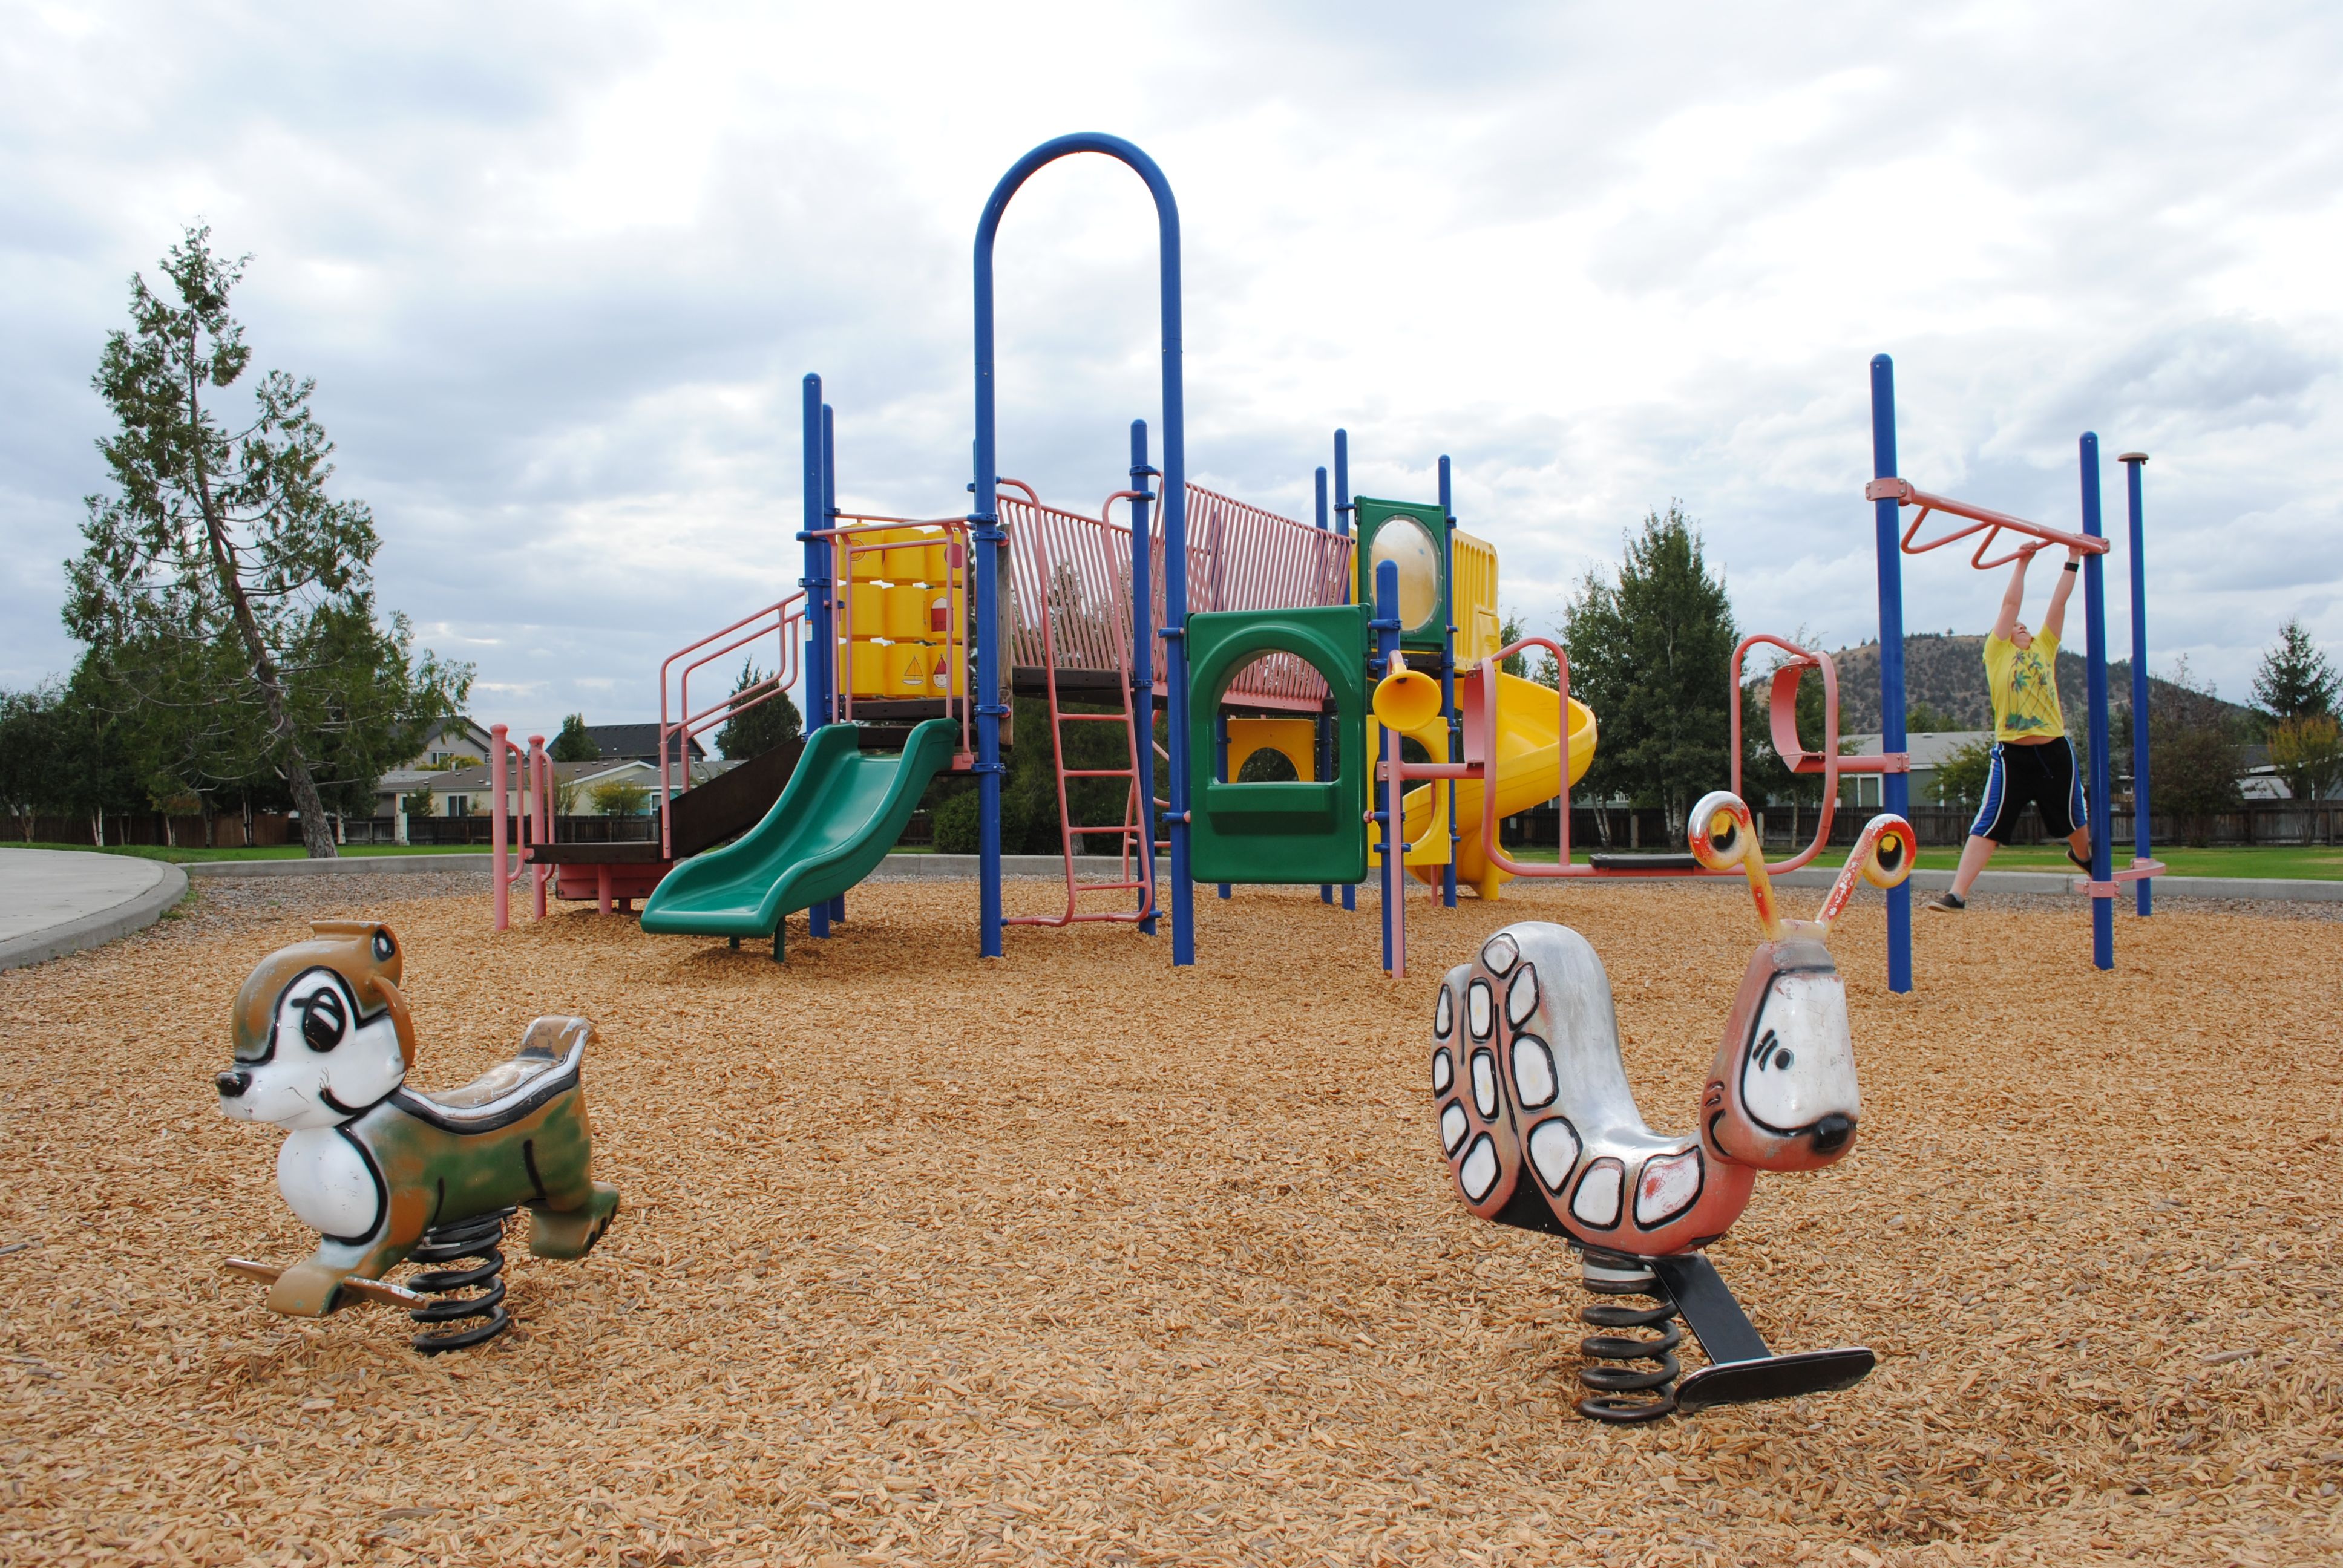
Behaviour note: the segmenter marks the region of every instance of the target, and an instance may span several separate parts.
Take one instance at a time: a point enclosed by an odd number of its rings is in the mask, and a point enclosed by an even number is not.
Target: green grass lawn
[[[2189,848],[2169,845],[2157,849],[2155,857],[2166,862],[2172,876],[2299,879],[2343,879],[2343,847],[2305,846]],[[2061,848],[2047,846],[2011,846],[1996,852],[1990,869],[2074,872]],[[1949,870],[1957,863],[1959,849],[1947,846],[1924,846],[1919,858],[1920,869]],[[1526,849],[1508,849],[1513,858],[1526,862],[1554,863],[1557,853],[1551,846]],[[1835,866],[1844,861],[1844,849],[1818,858],[1818,862]],[[1586,863],[1589,852],[1574,843],[1573,863]],[[2126,846],[2115,860],[2118,869],[2128,864],[2132,851]],[[1775,849],[1772,858],[1781,858],[1786,851]]]
[[[299,845],[258,848],[209,849],[199,847],[108,846],[101,849],[87,844],[38,842],[28,845],[12,842],[0,847],[107,853],[182,863],[206,861],[303,859],[306,852]],[[352,845],[340,848],[340,855],[351,858],[463,853],[486,854],[488,846],[434,846]]]

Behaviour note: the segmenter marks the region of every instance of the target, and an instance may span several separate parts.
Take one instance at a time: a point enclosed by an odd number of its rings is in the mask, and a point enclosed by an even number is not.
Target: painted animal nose
[[[216,1090],[223,1098],[237,1098],[244,1094],[251,1085],[252,1080],[248,1071],[241,1069],[220,1071],[216,1078]]]
[[[1856,1124],[1854,1119],[1840,1113],[1830,1113],[1815,1122],[1811,1142],[1815,1152],[1823,1154],[1835,1153],[1845,1147],[1855,1131]]]

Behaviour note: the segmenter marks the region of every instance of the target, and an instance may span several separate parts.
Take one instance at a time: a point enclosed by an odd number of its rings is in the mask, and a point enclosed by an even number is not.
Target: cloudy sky
[[[374,508],[380,594],[440,653],[477,663],[476,715],[528,729],[654,717],[660,657],[789,589],[798,575],[798,378],[820,370],[837,407],[843,501],[916,516],[964,509],[970,420],[969,246],[986,192],[1029,146],[1076,128],[1130,136],[1168,171],[1185,224],[1190,463],[1196,480],[1299,517],[1341,424],[1367,494],[1428,495],[1437,455],[1453,454],[1463,522],[1500,547],[1505,602],[1541,629],[1645,510],[1680,498],[1726,572],[1742,625],[1848,643],[1875,635],[1865,364],[1879,350],[1897,359],[1904,474],[1925,486],[2074,528],[2078,433],[2149,451],[2150,619],[2158,669],[2179,654],[2236,698],[2287,616],[2343,645],[2342,15],[2331,5],[49,5],[15,0],[0,32],[0,683],[25,685],[73,660],[55,612],[106,421],[87,381],[128,284],[196,219],[252,263],[237,302],[261,363],[315,377],[342,493]],[[1158,418],[1152,213],[1121,166],[1087,157],[1054,166],[1020,196],[1001,239],[1001,467],[1081,510],[1120,484],[1130,417]],[[1982,630],[1998,588],[1938,555],[1906,570],[1911,628]]]

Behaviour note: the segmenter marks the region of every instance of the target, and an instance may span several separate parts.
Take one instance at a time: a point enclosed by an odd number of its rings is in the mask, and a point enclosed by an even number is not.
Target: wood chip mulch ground
[[[1749,1213],[1710,1253],[1777,1349],[1869,1344],[1881,1367],[1853,1392],[1616,1430],[1573,1414],[1582,1294],[1565,1246],[1473,1221],[1448,1190],[1424,1075],[1431,981],[1503,920],[1543,916],[1576,925],[1609,966],[1643,1110],[1659,1127],[1683,1127],[1755,930],[1745,895],[1724,887],[1540,889],[1450,911],[1413,905],[1415,972],[1395,985],[1377,973],[1375,920],[1282,889],[1201,898],[1200,965],[1173,972],[1164,940],[1111,927],[1011,931],[1005,962],[976,959],[972,885],[897,882],[858,889],[841,937],[792,940],[789,964],[577,911],[492,938],[482,882],[457,876],[204,886],[191,911],[109,948],[0,976],[0,1561],[172,1563],[2304,1563],[2343,1560],[2343,926],[2173,907],[2120,925],[2117,970],[2089,969],[2085,905],[1994,904],[1919,924],[1916,995],[1885,991],[1877,895],[1865,894],[1835,942],[1850,990],[1866,1112],[1855,1155],[1818,1177],[1762,1177]],[[400,1314],[368,1306],[310,1322],[273,1317],[224,1255],[292,1261],[312,1243],[274,1190],[275,1131],[222,1120],[214,1095],[235,988],[313,914],[371,914],[400,930],[427,1087],[449,1087],[511,1052],[535,1013],[587,1013],[598,1171],[626,1204],[600,1249],[576,1264],[511,1255],[516,1332],[476,1352],[418,1359]]]

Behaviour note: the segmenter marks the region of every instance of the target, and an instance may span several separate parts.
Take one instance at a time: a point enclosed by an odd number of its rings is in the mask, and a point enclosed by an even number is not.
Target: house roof
[[[493,788],[491,769],[485,764],[476,767],[438,770],[410,770],[396,775],[386,775],[377,789],[427,789],[434,793],[489,792]],[[633,773],[636,780],[656,789],[659,782],[657,760],[636,758],[551,763],[555,782],[588,785]],[[718,761],[695,762],[690,783],[701,783],[738,764]],[[517,767],[508,771],[508,789],[520,789],[519,770]],[[686,781],[677,777],[670,781],[679,786]]]
[[[584,734],[596,745],[602,759],[636,758],[656,760],[659,755],[660,726],[654,722],[587,726]],[[704,759],[707,754],[697,739],[690,739],[673,749],[671,754],[680,758],[686,746],[694,760]]]

